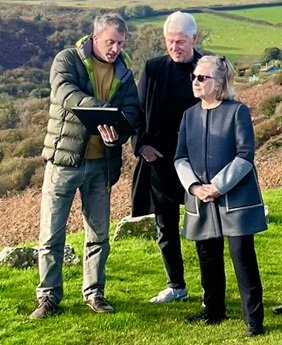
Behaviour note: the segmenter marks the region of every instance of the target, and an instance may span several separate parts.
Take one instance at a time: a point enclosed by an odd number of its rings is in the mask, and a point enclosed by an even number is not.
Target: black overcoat
[[[132,216],[139,216],[149,214],[155,212],[154,204],[150,193],[151,187],[151,168],[154,168],[154,164],[146,162],[139,153],[140,148],[144,145],[149,145],[161,151],[162,141],[164,139],[160,134],[162,127],[162,116],[166,110],[166,99],[170,73],[174,61],[167,55],[152,59],[147,61],[138,86],[138,91],[141,109],[137,127],[137,135],[132,137],[132,145],[135,156],[140,157],[134,172],[132,187]],[[173,149],[171,154],[168,154],[167,161],[162,159],[164,168],[160,167],[158,173],[168,183],[164,182],[166,186],[164,192],[170,198],[174,199],[180,203],[184,203],[184,189],[178,179],[173,166],[173,159],[177,143],[177,133],[173,133],[173,137],[165,139],[169,141]],[[199,101],[193,96],[192,89],[192,81],[187,84],[188,93],[190,92],[189,99],[191,99],[190,107]],[[201,56],[198,52],[194,50],[194,60],[190,62],[192,74],[196,65],[197,61]]]

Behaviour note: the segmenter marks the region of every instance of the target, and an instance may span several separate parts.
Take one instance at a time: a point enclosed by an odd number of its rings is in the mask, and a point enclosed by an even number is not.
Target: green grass
[[[204,41],[203,48],[214,53],[227,56],[231,62],[237,62],[247,59],[247,61],[256,61],[262,54],[266,47],[277,47],[282,49],[282,41],[281,28],[268,27],[257,24],[249,23],[222,17],[211,14],[194,14],[196,20],[199,28],[201,29],[210,30],[210,35],[209,40]],[[139,27],[146,24],[151,23],[162,26],[167,16],[157,16],[149,20],[139,19],[135,20],[132,23]],[[262,14],[265,9],[261,9]]]
[[[169,1],[165,2],[161,0],[111,0],[107,1],[97,0],[82,0],[84,1],[72,0],[67,1],[53,0],[46,1],[38,0],[26,0],[22,1],[12,0],[7,0],[5,1],[1,1],[2,3],[21,4],[29,5],[58,6],[81,7],[92,7],[109,8],[114,9],[118,7],[127,6],[146,5],[151,6],[154,10],[164,9],[185,8],[198,7],[202,7],[214,5],[234,5],[235,2],[231,0],[218,0],[214,3],[212,3],[208,0],[192,0],[188,2],[185,0],[179,0]],[[268,2],[264,0],[237,0],[235,5],[240,5],[256,3],[256,4]]]
[[[232,62],[247,58],[251,60],[257,59],[263,52],[265,48],[276,46],[281,49],[282,47],[282,42],[281,29],[269,27],[261,26],[257,24],[242,22],[212,15],[195,15],[199,27],[211,30],[211,37],[210,42],[205,42],[203,47],[220,55],[227,55]]]
[[[82,273],[82,266],[64,268],[64,298],[61,304],[59,315],[42,320],[30,320],[29,315],[36,305],[35,288],[38,282],[38,269],[20,270],[0,267],[0,316],[0,345],[18,344],[47,345],[83,344],[104,345],[144,344],[149,345],[215,345],[248,344],[275,345],[282,344],[282,317],[272,315],[272,308],[282,303],[282,269],[281,265],[282,253],[282,213],[281,209],[282,197],[282,189],[263,192],[270,214],[269,230],[256,236],[256,245],[264,291],[265,313],[265,335],[249,339],[244,336],[245,326],[241,317],[241,304],[234,273],[227,247],[225,253],[227,284],[226,302],[229,319],[220,325],[210,326],[199,324],[186,324],[184,320],[186,316],[191,316],[200,310],[202,294],[198,262],[194,242],[182,239],[183,255],[185,262],[185,275],[189,290],[190,298],[188,302],[176,302],[164,305],[151,304],[147,301],[157,292],[165,287],[165,279],[163,267],[157,244],[152,240],[130,238],[111,243],[111,252],[107,266],[107,277],[106,296],[116,309],[116,313],[111,315],[97,315],[84,306],[81,293]],[[68,235],[67,242],[73,245],[80,258],[82,258],[83,232]]]
[[[231,62],[257,62],[265,49],[271,47],[277,47],[282,50],[282,41],[281,28],[270,27],[254,23],[250,23],[205,13],[195,14],[199,28],[211,31],[209,39],[204,42],[203,47],[205,50],[221,55],[226,55]],[[188,7],[207,6],[212,4],[207,1],[191,1],[188,6],[187,2],[179,0],[165,3],[159,0],[147,1],[138,1],[125,0],[120,2],[114,1],[103,2],[101,1],[90,1],[80,1],[82,2],[68,1],[63,3],[59,1],[54,1],[51,3],[55,5],[82,6],[88,6],[108,8],[117,8],[117,7],[141,4],[151,6],[155,9],[183,9]],[[255,19],[261,19],[273,23],[281,22],[282,14],[282,6],[268,7],[238,11],[229,11],[229,13],[236,14]],[[139,27],[149,23],[153,23],[162,26],[167,16],[156,16],[151,18],[129,20],[130,23]],[[216,5],[221,5],[234,4],[234,2],[226,0],[216,1]],[[243,0],[236,3],[241,4],[253,3],[252,1]],[[24,1],[25,4],[36,4],[38,1]],[[48,2],[41,1],[40,5],[47,5]],[[10,3],[15,3],[18,1],[7,1]],[[264,1],[254,1],[258,4]]]
[[[230,11],[226,11],[226,13],[230,13],[231,14],[253,19],[256,20],[260,20],[268,22],[274,24],[282,23],[282,6],[276,6],[272,7],[267,7],[254,9],[236,10]]]

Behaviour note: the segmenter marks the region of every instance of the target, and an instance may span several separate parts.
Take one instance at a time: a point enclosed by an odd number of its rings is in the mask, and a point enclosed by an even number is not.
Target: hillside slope
[[[40,196],[40,192],[35,190],[30,189],[22,193],[11,194],[4,198],[0,199],[0,216],[1,220],[0,229],[0,246],[17,244],[29,240],[37,240],[39,228]],[[256,161],[261,189],[270,189],[277,188],[282,186],[282,125],[277,129],[277,134],[273,136],[258,149],[256,153]],[[120,181],[113,187],[112,196],[112,220],[120,220],[121,218],[130,214],[130,196],[132,172],[136,163],[136,159],[132,154],[131,148],[128,142],[124,148],[124,161],[123,172]],[[282,86],[273,85],[272,80],[267,82],[238,90],[238,99],[244,102],[251,108],[255,124],[258,120],[258,110],[260,105],[264,99],[272,95],[282,95]],[[82,228],[82,224],[80,208],[80,201],[77,194],[73,205],[68,223],[68,232],[75,232]]]

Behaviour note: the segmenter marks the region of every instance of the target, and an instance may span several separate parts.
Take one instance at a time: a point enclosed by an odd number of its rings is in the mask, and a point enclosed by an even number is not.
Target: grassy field
[[[261,26],[257,24],[252,24],[245,22],[238,22],[238,21],[212,15],[204,14],[196,14],[195,17],[200,27],[211,30],[211,40],[204,43],[204,48],[221,55],[229,56],[231,61],[236,61],[247,58],[251,61],[261,55],[265,48],[275,46],[282,49],[282,41],[281,28],[276,28]],[[261,9],[262,14],[265,9]]]
[[[165,9],[198,7],[202,7],[216,5],[227,5],[234,4],[238,5],[253,4],[270,3],[274,1],[258,0],[237,0],[236,2],[233,0],[218,0],[213,3],[207,0],[192,0],[188,2],[185,0],[176,0],[168,2],[164,2],[161,0],[108,0],[110,1],[93,0],[75,1],[77,0],[61,1],[55,0],[43,1],[37,0],[31,1],[29,0],[25,1],[9,0],[7,1],[0,1],[3,3],[7,3],[33,5],[41,5],[46,6],[55,5],[60,6],[83,7],[93,7],[108,8],[113,9],[118,7],[127,6],[146,5],[150,6],[156,10]]]
[[[230,13],[231,14],[253,19],[255,20],[259,20],[266,21],[270,23],[275,24],[282,23],[282,6],[277,6],[273,7],[266,8],[268,7],[261,9],[262,8],[254,9],[238,10],[226,11],[226,13]]]
[[[239,61],[243,59],[248,59],[249,61],[253,61],[259,58],[265,48],[275,46],[282,49],[282,41],[281,28],[268,27],[250,23],[234,20],[211,14],[194,14],[200,29],[210,30],[210,39],[204,42],[203,48],[220,55],[226,55],[232,62]],[[149,22],[159,25],[163,25],[166,16],[153,17]],[[264,21],[273,18],[273,14],[275,11],[264,14],[265,8],[256,11],[264,16]],[[144,25],[149,23],[148,19],[144,20],[134,20],[134,24],[138,26]],[[282,7],[280,7],[281,11],[282,14]]]
[[[207,50],[220,55],[225,55],[229,58],[231,62],[238,62],[244,60],[244,62],[253,62],[259,59],[265,48],[272,47],[277,47],[282,49],[282,41],[281,28],[270,27],[223,17],[205,13],[195,14],[199,28],[210,31],[210,35],[209,39],[205,41],[203,47]],[[22,1],[21,4],[37,4],[48,5],[89,6],[109,8],[115,8],[126,5],[148,4],[156,9],[163,8],[183,8],[187,7],[187,2],[178,0],[164,3],[158,0],[152,0],[150,3],[146,1],[133,1],[129,0],[104,2],[100,1],[67,1],[63,2],[57,1],[33,1]],[[228,11],[232,14],[236,14],[255,19],[262,19],[271,23],[277,23],[282,21],[282,5],[268,8],[266,7],[241,11]],[[135,19],[131,22],[138,27],[145,24],[152,23],[163,26],[166,16],[155,16],[157,17],[142,19]],[[199,1],[189,1],[189,7],[209,6],[213,4],[221,5],[234,4],[234,2],[226,0],[217,1],[211,4],[209,1],[199,0]],[[243,0],[235,2],[238,4],[261,3],[264,1],[251,1]],[[6,3],[18,3],[11,0]]]
[[[243,344],[276,345],[282,344],[282,317],[273,315],[272,308],[282,303],[282,215],[281,211],[282,189],[264,192],[264,198],[270,212],[269,230],[256,236],[256,245],[264,291],[265,313],[265,335],[253,338],[244,337],[245,327],[241,317],[241,304],[234,273],[227,247],[225,253],[227,284],[226,302],[229,319],[217,326],[209,326],[202,324],[187,324],[184,318],[200,311],[202,294],[198,264],[194,242],[182,240],[186,279],[190,296],[189,302],[176,302],[164,305],[157,305],[147,302],[154,294],[165,287],[165,280],[162,263],[156,241],[132,238],[110,243],[112,248],[107,267],[107,280],[106,295],[116,309],[116,313],[111,315],[97,315],[84,306],[80,290],[82,281],[82,266],[64,268],[65,292],[59,315],[43,320],[30,320],[29,316],[36,304],[35,295],[35,288],[38,282],[38,269],[21,270],[0,268],[0,313],[0,345],[20,345],[18,344],[37,345],[67,345],[71,344],[110,345],[184,345],[239,345]],[[68,236],[67,242],[73,245],[80,258],[82,258],[83,232]]]

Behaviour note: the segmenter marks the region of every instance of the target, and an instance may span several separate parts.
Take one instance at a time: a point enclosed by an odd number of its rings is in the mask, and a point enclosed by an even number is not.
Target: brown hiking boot
[[[43,297],[38,306],[30,316],[31,319],[35,319],[44,318],[51,315],[55,314],[57,312],[58,308],[55,304],[55,303],[50,300],[46,295],[45,297]]]
[[[114,309],[109,303],[103,296],[98,296],[91,299],[90,299],[85,302],[91,309],[97,313],[110,313],[114,312]]]

